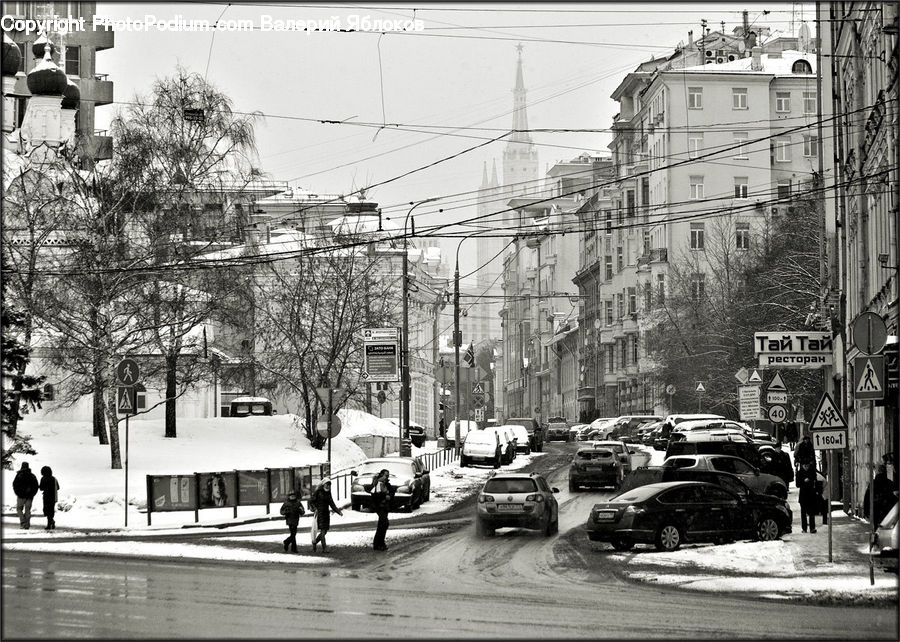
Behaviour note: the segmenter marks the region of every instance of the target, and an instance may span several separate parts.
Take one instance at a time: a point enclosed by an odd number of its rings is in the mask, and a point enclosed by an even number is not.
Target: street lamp
[[[454,280],[454,333],[453,337],[455,365],[455,423],[454,450],[455,454],[459,454],[460,444],[460,420],[459,416],[460,400],[460,348],[461,342],[460,319],[460,310],[459,299],[460,295],[459,254],[462,242],[478,233],[461,237],[456,250]]]
[[[411,207],[408,211],[404,221],[403,234],[404,245],[403,249],[402,302],[402,309],[403,325],[401,351],[402,366],[401,373],[401,420],[399,429],[401,457],[403,453],[402,445],[404,435],[409,435],[409,413],[411,392],[410,387],[409,356],[409,350],[408,333],[409,329],[408,306],[409,281],[408,274],[408,249],[407,226],[410,220],[410,215],[414,209],[423,204],[439,200],[439,196],[415,202],[410,202]],[[412,232],[414,236],[414,223],[413,221]]]

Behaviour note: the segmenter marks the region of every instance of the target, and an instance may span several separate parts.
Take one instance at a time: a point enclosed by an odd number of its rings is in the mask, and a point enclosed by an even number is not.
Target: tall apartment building
[[[112,158],[112,138],[95,128],[95,107],[113,103],[113,83],[106,74],[98,72],[97,53],[114,47],[115,37],[112,29],[92,28],[96,7],[96,2],[2,2],[0,12],[17,19],[68,18],[84,18],[85,30],[81,31],[72,30],[47,34],[58,47],[53,59],[77,85],[80,93],[76,122],[76,135],[83,157],[95,160],[105,160]],[[13,95],[18,98],[16,112],[13,116],[16,127],[20,126],[25,113],[25,106],[31,95],[26,84],[26,75],[43,58],[43,50],[35,54],[34,45],[41,35],[22,31],[11,31],[7,34],[18,44],[22,54]]]
[[[648,412],[659,414],[671,409],[662,384],[653,377],[641,335],[649,328],[650,313],[666,298],[677,267],[692,263],[696,266],[685,278],[693,296],[702,297],[711,268],[704,254],[714,240],[739,253],[750,248],[773,213],[772,199],[788,198],[809,184],[818,170],[816,60],[805,24],[798,37],[750,33],[739,26],[732,35],[712,31],[665,58],[648,61],[626,76],[611,95],[620,105],[612,126],[614,134],[610,147],[615,168],[615,184],[592,195],[595,205],[582,218],[594,218],[595,233],[581,244],[583,261],[576,280],[585,296],[583,372],[593,373],[579,389],[581,418]]]
[[[834,2],[822,6],[822,47],[831,54],[823,71],[823,96],[833,96],[833,113],[837,116],[826,131],[833,139],[836,174],[826,187],[833,187],[837,197],[826,202],[834,236],[830,252],[834,281],[830,284],[845,304],[845,313],[836,310],[830,315],[840,319],[841,332],[835,340],[843,345],[844,361],[835,359],[835,400],[839,403],[849,427],[849,445],[843,460],[844,506],[859,515],[868,483],[874,474],[870,464],[895,461],[900,437],[898,401],[898,289],[900,285],[900,238],[900,193],[898,123],[898,5],[888,2]],[[854,343],[851,323],[864,311],[880,315],[887,327],[888,340],[883,352],[887,368],[883,402],[870,402],[855,398],[853,360],[862,355]],[[896,481],[896,470],[888,466],[888,474]]]

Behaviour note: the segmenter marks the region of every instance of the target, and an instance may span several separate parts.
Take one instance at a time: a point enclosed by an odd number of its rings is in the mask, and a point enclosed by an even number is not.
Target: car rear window
[[[669,459],[663,462],[662,466],[665,468],[682,468],[691,467],[696,465],[696,459],[692,458],[679,458],[675,459]]]
[[[533,479],[527,478],[517,479],[490,479],[485,485],[484,492],[489,493],[508,493],[512,494],[525,493],[531,493],[536,491],[537,487]]]
[[[497,439],[495,433],[489,429],[484,430],[469,431],[466,439],[468,443],[472,443],[495,444]]]
[[[576,453],[576,458],[583,460],[603,460],[612,458],[613,454],[612,450],[605,449],[603,450],[581,450]]]
[[[628,490],[608,501],[615,502],[628,503],[641,502],[651,497],[658,492],[658,488],[654,488],[648,485],[644,485]]]

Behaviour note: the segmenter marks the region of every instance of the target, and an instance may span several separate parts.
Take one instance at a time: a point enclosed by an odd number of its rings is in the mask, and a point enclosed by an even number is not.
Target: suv
[[[537,473],[492,473],[477,496],[476,511],[476,533],[481,536],[493,536],[496,528],[509,527],[516,527],[540,530],[548,537],[558,532],[559,506],[554,494],[560,492],[556,487],[551,488],[544,477]]]
[[[760,467],[761,462],[758,445],[742,435],[726,433],[711,432],[690,434],[683,440],[670,442],[666,448],[665,457],[667,458],[678,455],[714,454],[738,456],[756,467]]]
[[[532,452],[541,452],[543,449],[543,440],[544,442],[543,430],[538,422],[534,418],[524,417],[511,417],[506,419],[506,424],[517,424],[525,426],[529,436],[529,445]]]
[[[565,418],[561,417],[550,417],[547,424],[546,437],[547,441],[550,441],[554,439],[560,439],[565,441],[569,441],[569,427]]]
[[[612,447],[591,445],[579,447],[572,459],[569,471],[569,490],[573,492],[582,486],[602,487],[607,486],[619,489],[625,476],[624,464]]]

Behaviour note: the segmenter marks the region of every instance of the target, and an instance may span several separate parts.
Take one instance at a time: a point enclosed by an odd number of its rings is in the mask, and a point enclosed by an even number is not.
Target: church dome
[[[80,100],[80,90],[77,83],[68,78],[67,79],[67,85],[63,95],[62,108],[67,109],[78,109]]]
[[[32,45],[32,50],[33,58],[38,59],[43,59],[45,54],[45,47],[49,44],[51,56],[56,54],[58,50],[54,43],[48,39],[45,34],[41,34],[34,42]]]
[[[2,74],[5,76],[13,76],[18,72],[22,57],[20,50],[17,44],[9,38],[4,31],[3,36],[2,61]]]
[[[33,95],[60,96],[65,93],[68,83],[68,79],[65,73],[52,61],[53,44],[45,38],[42,55],[43,59],[27,74],[27,88]],[[33,51],[37,51],[37,40],[33,49]]]

